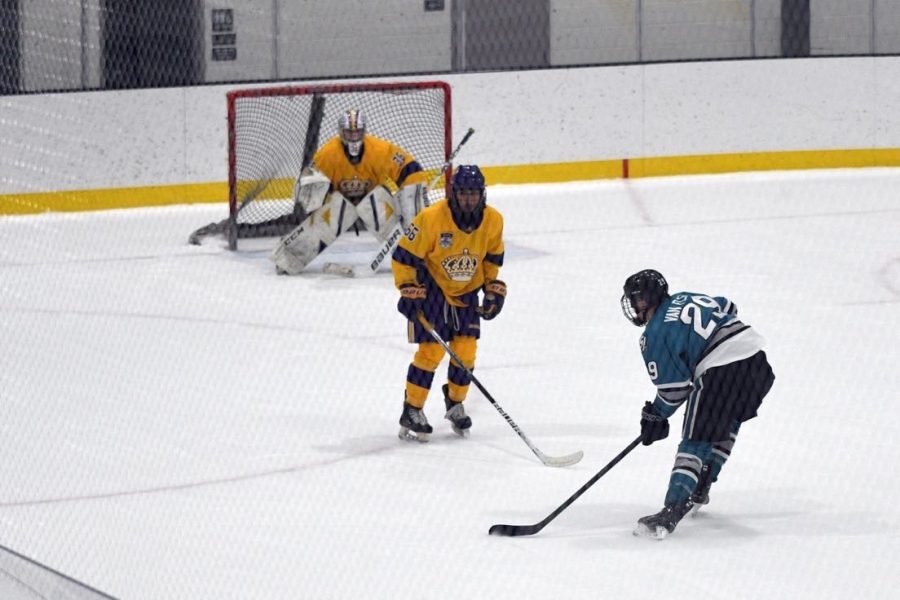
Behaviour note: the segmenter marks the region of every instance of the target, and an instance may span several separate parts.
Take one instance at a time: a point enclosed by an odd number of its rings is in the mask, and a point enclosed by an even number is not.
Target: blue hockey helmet
[[[645,269],[628,277],[623,287],[624,292],[621,298],[621,307],[626,318],[637,326],[645,326],[648,320],[647,313],[669,298],[668,284],[664,276],[658,271],[651,269]]]
[[[451,182],[451,193],[449,201],[451,212],[455,222],[462,229],[470,230],[478,227],[482,220],[486,201],[485,178],[477,165],[459,165],[454,173]],[[476,192],[480,195],[476,205],[462,205],[459,201],[458,194],[461,192]]]

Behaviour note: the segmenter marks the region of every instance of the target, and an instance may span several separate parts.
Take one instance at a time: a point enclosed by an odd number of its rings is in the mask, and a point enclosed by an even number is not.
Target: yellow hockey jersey
[[[358,163],[354,164],[347,158],[339,136],[330,139],[315,153],[313,160],[314,166],[332,181],[332,189],[340,191],[343,196],[355,204],[377,185],[390,183],[387,187],[395,189],[407,184],[427,183],[427,176],[418,162],[408,153],[397,145],[367,133],[364,139],[362,154]]]
[[[504,255],[503,230],[503,219],[499,211],[490,206],[485,206],[483,218],[479,227],[470,233],[463,232],[453,220],[448,200],[441,200],[420,212],[413,220],[394,253],[392,263],[395,285],[399,288],[402,284],[417,282],[418,269],[425,268],[442,291],[450,304],[464,306],[457,297],[479,289],[487,281],[497,279]]]

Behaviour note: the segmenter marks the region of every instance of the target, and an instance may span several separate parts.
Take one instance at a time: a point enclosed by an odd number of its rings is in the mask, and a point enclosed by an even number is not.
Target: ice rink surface
[[[221,238],[189,247],[188,233],[227,212],[222,204],[0,218],[0,544],[120,599],[416,598],[527,599],[591,598],[854,599],[892,597],[900,583],[900,473],[900,172],[891,168],[500,187],[489,187],[487,200],[505,215],[507,302],[501,317],[484,325],[475,375],[545,454],[586,453],[580,464],[564,469],[545,468],[474,386],[466,405],[475,425],[467,441],[452,436],[437,386],[445,380],[445,359],[425,410],[436,430],[429,444],[404,443],[396,438],[406,370],[412,355],[389,272],[354,281],[321,273],[322,260],[361,263],[376,245],[369,237],[342,241],[296,278],[278,277],[264,250],[227,251]],[[745,425],[706,509],[661,543],[631,536],[636,519],[661,509],[682,414],[673,419],[673,436],[650,447],[640,446],[537,536],[511,539],[486,535],[492,523],[536,523],[564,501],[639,434],[640,406],[655,393],[638,353],[640,330],[623,319],[618,302],[625,277],[647,266],[664,272],[672,288],[727,296],[739,306],[741,318],[762,333],[778,380],[756,419]],[[0,568],[2,598],[30,598],[29,583]]]

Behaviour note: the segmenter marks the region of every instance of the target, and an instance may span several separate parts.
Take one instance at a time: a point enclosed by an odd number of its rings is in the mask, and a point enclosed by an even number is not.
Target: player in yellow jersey
[[[399,219],[406,226],[421,208],[426,191],[427,175],[418,162],[406,151],[394,143],[366,133],[366,118],[362,111],[350,108],[338,119],[338,134],[327,141],[315,154],[311,165],[299,176],[294,193],[295,200],[309,216],[295,229],[283,237],[270,256],[280,273],[295,274],[300,272],[320,253],[359,221],[382,242]],[[398,189],[395,195],[385,186],[389,183]]]
[[[446,352],[416,319],[419,310],[470,371],[474,369],[481,319],[492,320],[502,309],[506,294],[506,284],[497,278],[504,259],[503,218],[495,208],[486,205],[485,180],[480,169],[473,165],[460,165],[453,176],[450,199],[440,201],[422,211],[414,218],[393,254],[392,266],[396,285],[401,295],[397,308],[408,320],[408,339],[419,345],[407,373],[403,409],[400,419],[400,438],[425,441],[432,430],[423,410],[436,371]],[[451,360],[446,383],[442,387],[446,410],[445,417],[458,435],[465,436],[472,423],[462,407],[471,381],[467,371]],[[479,290],[484,292],[483,302],[479,303]]]

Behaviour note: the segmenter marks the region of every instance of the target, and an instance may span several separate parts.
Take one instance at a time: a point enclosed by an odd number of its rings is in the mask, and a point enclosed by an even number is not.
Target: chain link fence
[[[358,0],[215,0],[0,0],[0,94],[77,90],[147,88],[222,82],[240,82],[486,71],[695,60],[889,54],[900,54],[900,3],[887,0],[559,0],[385,0],[375,3]]]

